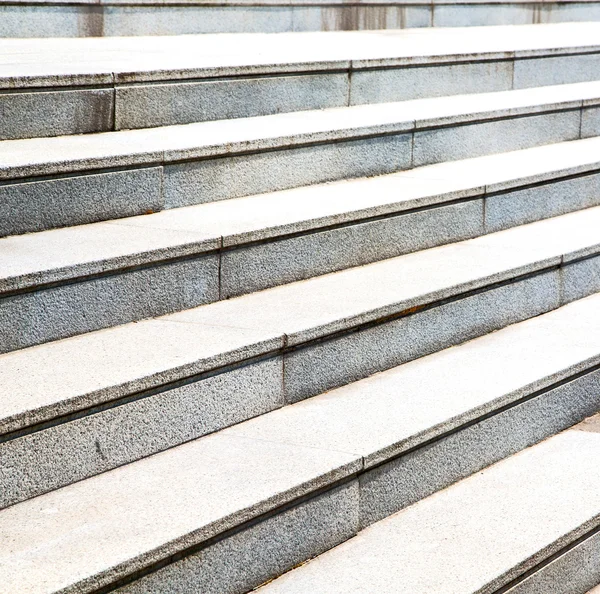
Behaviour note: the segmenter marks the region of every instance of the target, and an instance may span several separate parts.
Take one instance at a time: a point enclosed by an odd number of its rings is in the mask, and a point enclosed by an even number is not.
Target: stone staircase
[[[137,594],[349,593],[450,594],[585,594],[600,583],[600,31],[600,23],[579,23],[371,32],[211,35],[188,37],[0,40],[0,378],[0,593],[4,594],[108,593]]]
[[[284,32],[398,29],[408,28],[546,24],[564,22],[600,21],[600,0],[111,0],[0,0],[0,37],[74,37],[172,35],[207,33],[275,33]]]

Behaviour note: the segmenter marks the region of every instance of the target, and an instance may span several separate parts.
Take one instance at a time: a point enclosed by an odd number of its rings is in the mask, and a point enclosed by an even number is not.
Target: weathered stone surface
[[[294,402],[365,377],[372,374],[493,331],[508,325],[550,310],[559,306],[559,282],[557,273],[548,273],[429,309],[397,320],[291,352],[285,356],[285,382],[286,400]]]
[[[600,108],[596,107],[583,107],[581,119],[581,138],[600,136]]]
[[[310,448],[294,447],[229,436],[211,435],[8,508],[0,512],[0,532],[8,545],[2,548],[1,581],[4,588],[29,594],[53,591],[68,586],[84,588],[101,587],[187,548],[198,544],[327,485],[350,476],[360,468],[360,460],[353,454],[316,451]],[[316,553],[321,547],[353,532],[357,525],[356,490],[350,487],[337,494],[346,505],[337,507],[328,505],[328,497],[323,498],[320,517],[338,529],[338,535],[331,535],[331,539],[314,537],[314,529],[306,530]],[[287,546],[291,553],[283,556],[284,565],[294,559],[294,548],[302,550],[294,535]],[[270,555],[266,555],[264,572],[274,571],[268,567]],[[80,538],[83,530],[87,538]]]
[[[538,86],[581,82],[591,80],[597,80],[600,76],[600,54],[593,53],[574,56],[559,56],[536,59],[517,59],[514,63],[514,77],[513,88],[529,88]]]
[[[97,277],[91,280],[49,288],[35,292],[27,292],[0,299],[0,352],[5,352],[133,321],[162,315],[218,300],[218,256],[212,255],[114,275]]]
[[[0,140],[71,134],[80,134],[113,130],[114,110],[113,89],[87,89],[85,90],[55,91],[20,93],[0,93]],[[0,16],[3,7],[0,7]]]
[[[208,594],[242,594],[296,566],[300,563],[343,542],[355,534],[358,528],[358,485],[356,481],[346,485],[326,492],[237,533],[206,548],[197,553],[145,577],[116,591],[120,594],[195,594],[200,590]]]
[[[595,256],[567,264],[561,269],[562,299],[563,303],[567,303],[576,299],[580,299],[596,292],[600,291],[600,256]]]
[[[580,113],[576,110],[539,115],[444,128],[416,132],[414,142],[413,165],[417,166],[502,152],[512,150],[523,149],[550,143],[578,139],[579,135]]]
[[[301,236],[224,252],[221,263],[221,290],[222,298],[243,294],[273,286],[384,259],[450,242],[472,238],[482,233],[483,201],[477,200],[420,211],[413,213]]]
[[[115,129],[128,129],[170,125],[231,118],[237,118],[347,105],[349,88],[348,76],[344,73],[330,73],[262,78],[240,78],[232,80],[189,82],[165,84],[151,84],[117,87]]]
[[[514,226],[579,210],[600,204],[600,174],[595,174],[543,185],[505,193],[488,195],[485,199],[485,227],[487,232],[494,232]]]
[[[600,587],[589,589],[600,583],[600,567],[598,561],[600,557],[600,534],[596,533],[573,548],[567,551],[547,565],[541,568],[532,575],[509,590],[506,594],[545,594],[549,592],[557,594],[598,594]]]
[[[162,209],[161,182],[162,172],[160,167],[69,177],[4,185],[0,185],[0,236],[34,232],[55,228],[76,225],[158,211]]]
[[[405,134],[368,139],[333,143],[269,152],[265,152],[165,166],[164,192],[165,208],[171,208],[226,199],[306,185],[348,178],[389,173],[410,167],[411,159],[411,136]],[[317,161],[320,167],[313,167]]]
[[[326,591],[330,593],[375,591],[384,593],[429,594],[472,593],[501,587],[597,526],[600,507],[599,477],[595,470],[597,457],[600,453],[600,434],[574,428],[533,447],[426,499],[364,530],[356,537],[263,587],[260,593]]]
[[[131,462],[269,411],[284,404],[281,357],[267,360],[162,391],[82,418],[63,423],[0,444],[0,483],[4,486],[0,495],[0,508],[10,505]]]

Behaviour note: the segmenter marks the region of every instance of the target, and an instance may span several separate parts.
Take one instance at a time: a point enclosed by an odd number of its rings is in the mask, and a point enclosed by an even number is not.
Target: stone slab
[[[483,200],[474,200],[394,217],[276,241],[222,252],[220,274],[221,298],[227,298],[318,275],[389,258],[439,245],[463,240],[478,236],[483,232]]]
[[[269,518],[195,554],[148,575],[117,591],[118,594],[196,594],[201,587],[203,594],[235,594],[248,591],[278,576],[317,554],[334,547],[356,533],[358,522],[358,487],[355,481],[347,485],[327,492]]]
[[[319,109],[347,105],[349,89],[349,82],[346,73],[330,73],[262,78],[253,78],[228,80],[121,86],[116,89],[116,106],[115,129],[130,129],[233,118],[239,118],[303,110]]]
[[[400,134],[369,139],[323,144],[308,147],[257,153],[164,166],[164,191],[165,208],[174,208],[200,203],[204,203],[330,181],[370,175],[379,175],[409,168],[411,163],[411,135]],[[321,163],[318,168],[311,166],[316,162]]]
[[[109,224],[96,224],[2,239],[0,254],[0,286],[5,292],[132,266],[216,250],[221,246],[228,247],[284,237],[288,234],[308,232],[333,225],[356,223],[368,218],[400,214],[406,210],[441,205],[447,201],[482,196],[487,188],[486,229],[491,232],[510,224],[529,222],[595,204],[595,175],[550,184],[555,178],[592,173],[600,169],[600,138],[582,140],[422,167],[390,175],[318,185],[164,211],[156,214],[125,218]],[[521,190],[517,188],[530,184],[546,184],[539,187]],[[380,249],[396,249],[390,243]],[[563,188],[573,189],[567,193],[556,191]],[[488,195],[498,191],[505,191],[500,195]],[[324,257],[320,252],[313,257]]]
[[[226,433],[329,450],[358,452],[368,469],[430,441],[539,391],[547,391],[551,386],[592,368],[600,362],[600,295],[595,295],[486,335],[286,407],[228,429]]]
[[[280,445],[242,438],[214,435],[195,441],[0,511],[0,532],[6,545],[0,553],[1,580],[4,588],[30,594],[77,587],[82,592],[88,592],[113,582],[184,549],[196,545],[332,482],[351,476],[360,466],[360,459],[353,455]],[[357,516],[350,511],[352,502],[348,501],[338,520],[342,533],[347,532]],[[344,496],[351,498],[356,491],[349,488]]]
[[[582,110],[581,131],[581,138],[584,138],[600,136],[600,108],[589,107]]]
[[[372,135],[371,143],[384,141],[389,135],[401,137],[417,127],[413,166],[439,161],[471,157],[579,138],[580,118],[579,111],[582,101],[597,101],[600,96],[600,82],[590,82],[542,88],[424,99],[401,102],[353,106],[135,130],[120,131],[103,134],[5,141],[0,144],[0,179],[9,179],[119,167],[167,163],[168,167],[191,174],[202,162],[180,165],[174,163],[212,158],[219,159],[231,166],[225,158],[240,160],[236,155],[251,153],[242,159],[236,176],[244,175],[244,167],[252,168],[253,159],[267,159],[269,150],[274,150],[270,170],[263,175],[265,181],[276,173],[283,173],[277,163],[284,153],[308,145],[316,145],[306,149],[313,159],[324,158],[329,167],[335,167],[340,146],[364,146]],[[305,176],[311,171],[304,160],[288,164],[287,176]],[[356,175],[384,173],[382,166],[386,161],[383,157],[370,168],[363,166]],[[215,182],[226,173],[218,170],[218,161],[207,160],[208,166],[215,167]],[[176,203],[169,197],[169,180],[167,175],[166,203]],[[334,170],[328,177],[317,177],[313,183],[336,177]],[[489,134],[490,142],[481,141],[483,133]],[[278,187],[264,183],[262,191]],[[195,188],[196,194],[202,195],[201,186]],[[327,150],[327,157],[318,154]],[[257,191],[250,188],[246,194]]]
[[[284,405],[282,373],[282,358],[277,357],[184,384],[171,386],[131,402],[125,402],[106,410],[49,427],[0,444],[0,481],[3,487],[0,497],[0,508],[8,506],[181,444],[277,408]]]
[[[440,594],[473,593],[501,587],[598,525],[600,513],[600,491],[595,467],[600,448],[600,433],[574,428],[497,464],[366,529],[356,537],[263,587],[264,593],[326,591],[330,593],[375,591],[414,594],[435,592]]]
[[[168,315],[157,320],[128,325],[6,355],[0,358],[1,379],[12,386],[10,398],[2,400],[0,410],[6,424],[40,422],[39,415],[56,415],[67,410],[118,397],[162,383],[281,348],[284,334],[289,347],[403,313],[413,313],[424,305],[554,267],[571,254],[599,251],[597,233],[599,208],[582,211],[486,236],[395,258]],[[178,328],[181,345],[166,357],[169,340],[177,341]],[[547,305],[530,297],[524,311]],[[98,371],[91,376],[83,376],[79,370],[88,368],[91,360]],[[489,321],[478,320],[472,311],[474,328],[489,328]],[[192,340],[181,363],[174,364],[187,340]],[[510,324],[510,310],[492,313]],[[544,293],[548,305],[555,299],[549,285],[544,285],[549,291]],[[216,343],[210,338],[212,332],[224,334]],[[158,336],[164,323],[165,340]],[[48,389],[55,381],[59,382],[55,391]],[[38,383],[39,376],[44,378],[44,389]],[[199,361],[197,347],[206,359]],[[174,331],[170,339],[167,328]],[[540,276],[530,282],[540,282]],[[236,343],[232,351],[230,340]]]
[[[513,88],[528,88],[547,85],[574,83],[597,79],[600,75],[600,54],[583,54],[576,56],[559,56],[540,59],[522,59],[514,61],[514,75]]]
[[[212,255],[137,270],[110,276],[101,276],[89,281],[62,285],[35,292],[27,292],[0,299],[0,352],[6,352],[142,319],[154,317],[215,301],[219,298],[219,257]]]
[[[11,386],[11,395],[15,398],[5,399],[0,403],[3,433],[15,430],[101,403],[152,388],[280,349],[283,341],[281,336],[264,329],[258,331],[238,326],[233,327],[170,323],[164,319],[150,320],[118,327],[4,355],[0,360],[2,383]]]
[[[506,594],[542,594],[549,592],[556,594],[596,594],[600,591],[600,587],[589,589],[590,587],[600,583],[600,571],[599,567],[600,551],[600,535],[595,533],[572,549],[566,551],[556,559],[547,565],[542,567],[532,575],[510,589]]]
[[[598,205],[600,204],[600,174],[589,175],[532,187],[522,190],[511,191],[498,194],[487,195],[485,199],[485,227],[487,232],[493,232],[513,226],[527,223]]]
[[[565,303],[588,296],[600,290],[600,257],[596,256],[573,262],[563,267],[561,271],[562,291],[562,299]]]
[[[37,232],[49,229],[89,223],[114,218],[125,217],[162,210],[163,200],[161,193],[162,170],[158,167],[152,168],[69,177],[4,185],[0,185],[0,236]]]
[[[67,134],[81,134],[113,130],[114,112],[114,91],[110,89],[88,89],[86,90],[54,91],[22,93],[0,93],[0,140],[49,136],[57,136]]]

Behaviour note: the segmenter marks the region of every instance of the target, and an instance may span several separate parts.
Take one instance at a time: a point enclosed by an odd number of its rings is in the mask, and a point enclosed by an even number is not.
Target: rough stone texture
[[[409,167],[411,156],[411,135],[401,134],[370,139],[323,144],[304,148],[296,148],[271,152],[265,152],[165,166],[164,192],[165,208],[171,208],[213,201],[347,178],[388,173]]]
[[[531,24],[533,20],[533,12],[530,6],[524,3],[492,3],[486,4],[482,3],[468,4],[433,4],[432,27],[457,27],[502,25],[506,24],[519,25]]]
[[[292,10],[286,6],[167,6],[104,6],[104,35],[111,36],[156,35],[180,35],[201,33],[205,34],[225,32],[234,33],[272,33],[292,31]]]
[[[550,391],[452,434],[442,439],[367,472],[360,477],[361,495],[361,527],[366,526],[392,514],[486,467],[557,433],[600,411],[600,372],[596,371]]]
[[[429,6],[408,5],[377,5],[373,6],[356,4],[352,6],[336,5],[318,5],[292,6],[294,31],[352,31],[428,27],[431,21],[431,12]]]
[[[6,546],[0,551],[0,581],[6,591],[33,594],[56,591],[69,586],[82,592],[92,591],[188,548],[202,543],[227,531],[328,485],[352,476],[360,467],[360,459],[353,454],[317,451],[313,449],[213,434],[5,509],[0,514],[0,533]],[[335,515],[328,522],[339,531],[332,538],[318,537],[314,553],[319,551],[319,545],[335,544],[336,540],[353,532],[357,525],[356,487],[341,492],[340,497],[348,500],[347,506],[333,506]],[[333,507],[326,504],[321,517],[323,522]]]
[[[578,111],[565,111],[496,121],[463,125],[415,132],[414,139],[413,166],[417,166],[502,152],[521,149],[579,138],[580,115]]]
[[[0,93],[0,140],[98,132],[111,130],[113,125],[113,89],[88,89],[82,90],[17,93]]]
[[[182,379],[276,351],[282,347],[282,336],[264,328],[251,329],[238,326],[191,324],[175,323],[169,315],[161,318],[115,327],[105,331],[89,333],[29,349],[17,351],[0,357],[0,384],[12,386],[0,401],[0,427],[3,433],[14,431],[103,403],[155,388]]]
[[[600,136],[600,108],[596,107],[590,107],[582,109],[581,124],[581,138]]]
[[[281,284],[384,259],[450,242],[472,238],[482,233],[483,201],[477,200],[451,205],[443,206],[370,222],[300,236],[223,252],[221,266],[221,298],[239,295]]]
[[[280,513],[214,544],[205,549],[118,590],[118,594],[195,594],[200,591],[207,594],[242,594],[267,581],[278,576],[310,558],[327,550],[352,537],[358,529],[358,485],[356,480],[348,484],[327,492]]]
[[[562,181],[556,181],[542,185],[514,191],[486,196],[485,201],[485,228],[487,232],[494,232],[514,226],[539,220],[598,205],[600,204],[600,174],[594,174]]]
[[[172,84],[152,84],[116,88],[116,129],[128,129],[255,116],[347,105],[349,81],[346,73],[308,74],[307,75],[194,82]]]
[[[561,269],[561,274],[562,302],[567,303],[585,297],[594,293],[600,291],[600,255],[564,265]]]
[[[10,505],[131,462],[269,411],[283,405],[281,358],[274,358],[170,389],[75,420],[67,422],[0,444],[0,482],[3,487],[0,497],[0,508]]]
[[[558,273],[551,272],[506,285],[399,319],[322,343],[313,344],[285,355],[285,389],[287,402],[294,402],[365,377],[369,375],[496,330],[505,326],[551,310],[559,306],[559,284]]]
[[[388,594],[444,594],[494,592],[598,525],[600,506],[600,480],[596,469],[600,446],[600,434],[572,429],[532,447],[418,503],[364,530],[354,538],[263,587],[260,594],[324,592],[329,594],[375,592]]]
[[[532,575],[509,590],[506,594],[546,594],[550,592],[554,594],[587,594],[598,594],[600,587],[589,590],[600,583],[600,534],[596,533],[572,549],[568,550],[549,564],[541,568]]]
[[[11,5],[0,5],[0,37],[82,37],[101,34],[102,13],[100,7],[43,4],[37,5],[17,4]]]
[[[162,200],[160,186],[162,173],[160,168],[149,168],[126,171],[96,174],[21,183],[0,186],[0,236],[40,231],[54,228],[88,223],[115,218],[132,216],[162,210]]]
[[[512,60],[452,64],[446,64],[438,66],[394,68],[379,70],[358,70],[352,73],[350,99],[350,104],[361,104],[408,100],[459,94],[488,92],[508,90],[512,88]]]
[[[600,79],[600,53],[571,56],[564,56],[530,59],[517,59],[514,63],[514,89],[527,88],[548,85],[574,83]]]
[[[137,320],[157,316],[192,307],[218,299],[218,256],[212,255],[94,279],[6,297],[0,301],[0,352],[5,352]]]

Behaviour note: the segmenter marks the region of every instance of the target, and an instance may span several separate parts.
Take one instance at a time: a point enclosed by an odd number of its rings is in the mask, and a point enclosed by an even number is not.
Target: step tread
[[[594,417],[586,422],[519,453],[364,530],[357,536],[260,589],[265,594],[304,592],[360,592],[373,591],[400,594],[472,594],[491,591],[509,582],[598,525],[600,518],[600,476],[597,471],[597,460],[600,453],[600,418]]]
[[[484,119],[505,117],[581,107],[583,101],[592,104],[600,103],[600,82],[596,81],[515,90],[343,107],[151,128],[90,134],[0,141],[0,179],[5,180],[105,168],[161,164],[171,162],[302,145],[318,142],[330,142],[379,134],[410,132],[415,129],[464,123]]]
[[[47,87],[198,78],[214,76],[285,72],[334,70],[342,68],[357,67],[410,63],[436,63],[453,55],[467,61],[475,54],[487,54],[487,58],[510,58],[514,56],[544,55],[549,52],[590,51],[598,48],[599,23],[559,23],[555,24],[406,30],[266,34],[252,33],[60,39],[0,39],[0,88]]]
[[[0,512],[0,531],[12,545],[1,552],[0,576],[5,587],[18,585],[19,592],[49,592],[85,580],[98,586],[110,580],[208,538],[289,501],[355,473],[375,462],[369,453],[381,452],[383,440],[392,445],[404,441],[409,432],[422,440],[427,426],[433,432],[444,416],[449,424],[466,411],[481,415],[484,400],[499,406],[498,397],[504,393],[505,399],[591,365],[600,355],[599,332],[589,331],[600,324],[598,295],[398,368],[245,423],[27,501]],[[318,437],[322,430],[314,425],[302,444],[291,444],[283,429],[281,412],[292,411],[288,416],[291,441],[300,415],[308,423],[317,417],[324,429],[338,434],[328,442]],[[343,410],[348,413],[347,439],[339,439]],[[476,395],[471,388],[472,377],[477,377],[484,393]],[[274,429],[270,435],[255,430],[261,423]],[[440,370],[455,367],[450,379]],[[499,380],[494,388],[485,376]],[[388,447],[388,456],[399,454]],[[404,407],[406,419],[399,421]],[[381,435],[365,438],[374,431]],[[439,414],[432,410],[440,404]]]
[[[145,321],[90,333],[5,354],[0,357],[0,379],[12,389],[0,402],[0,428],[9,431],[136,391],[279,349],[285,343],[292,346],[405,312],[436,301],[599,252],[597,231],[600,221],[600,206],[466,241],[427,250],[282,286]]]
[[[600,331],[600,293],[538,317],[505,328],[496,332],[422,358],[283,408],[265,414],[222,431],[226,434],[330,450],[360,453],[365,468],[370,468],[471,421],[592,367],[600,363],[600,336],[591,336]]]
[[[596,137],[511,152],[427,166],[389,175],[330,183],[168,210],[158,213],[4,238],[0,239],[0,291],[13,291],[50,283],[213,250],[300,232],[314,231],[327,226],[395,213],[476,195],[583,173],[600,167],[600,139]]]

